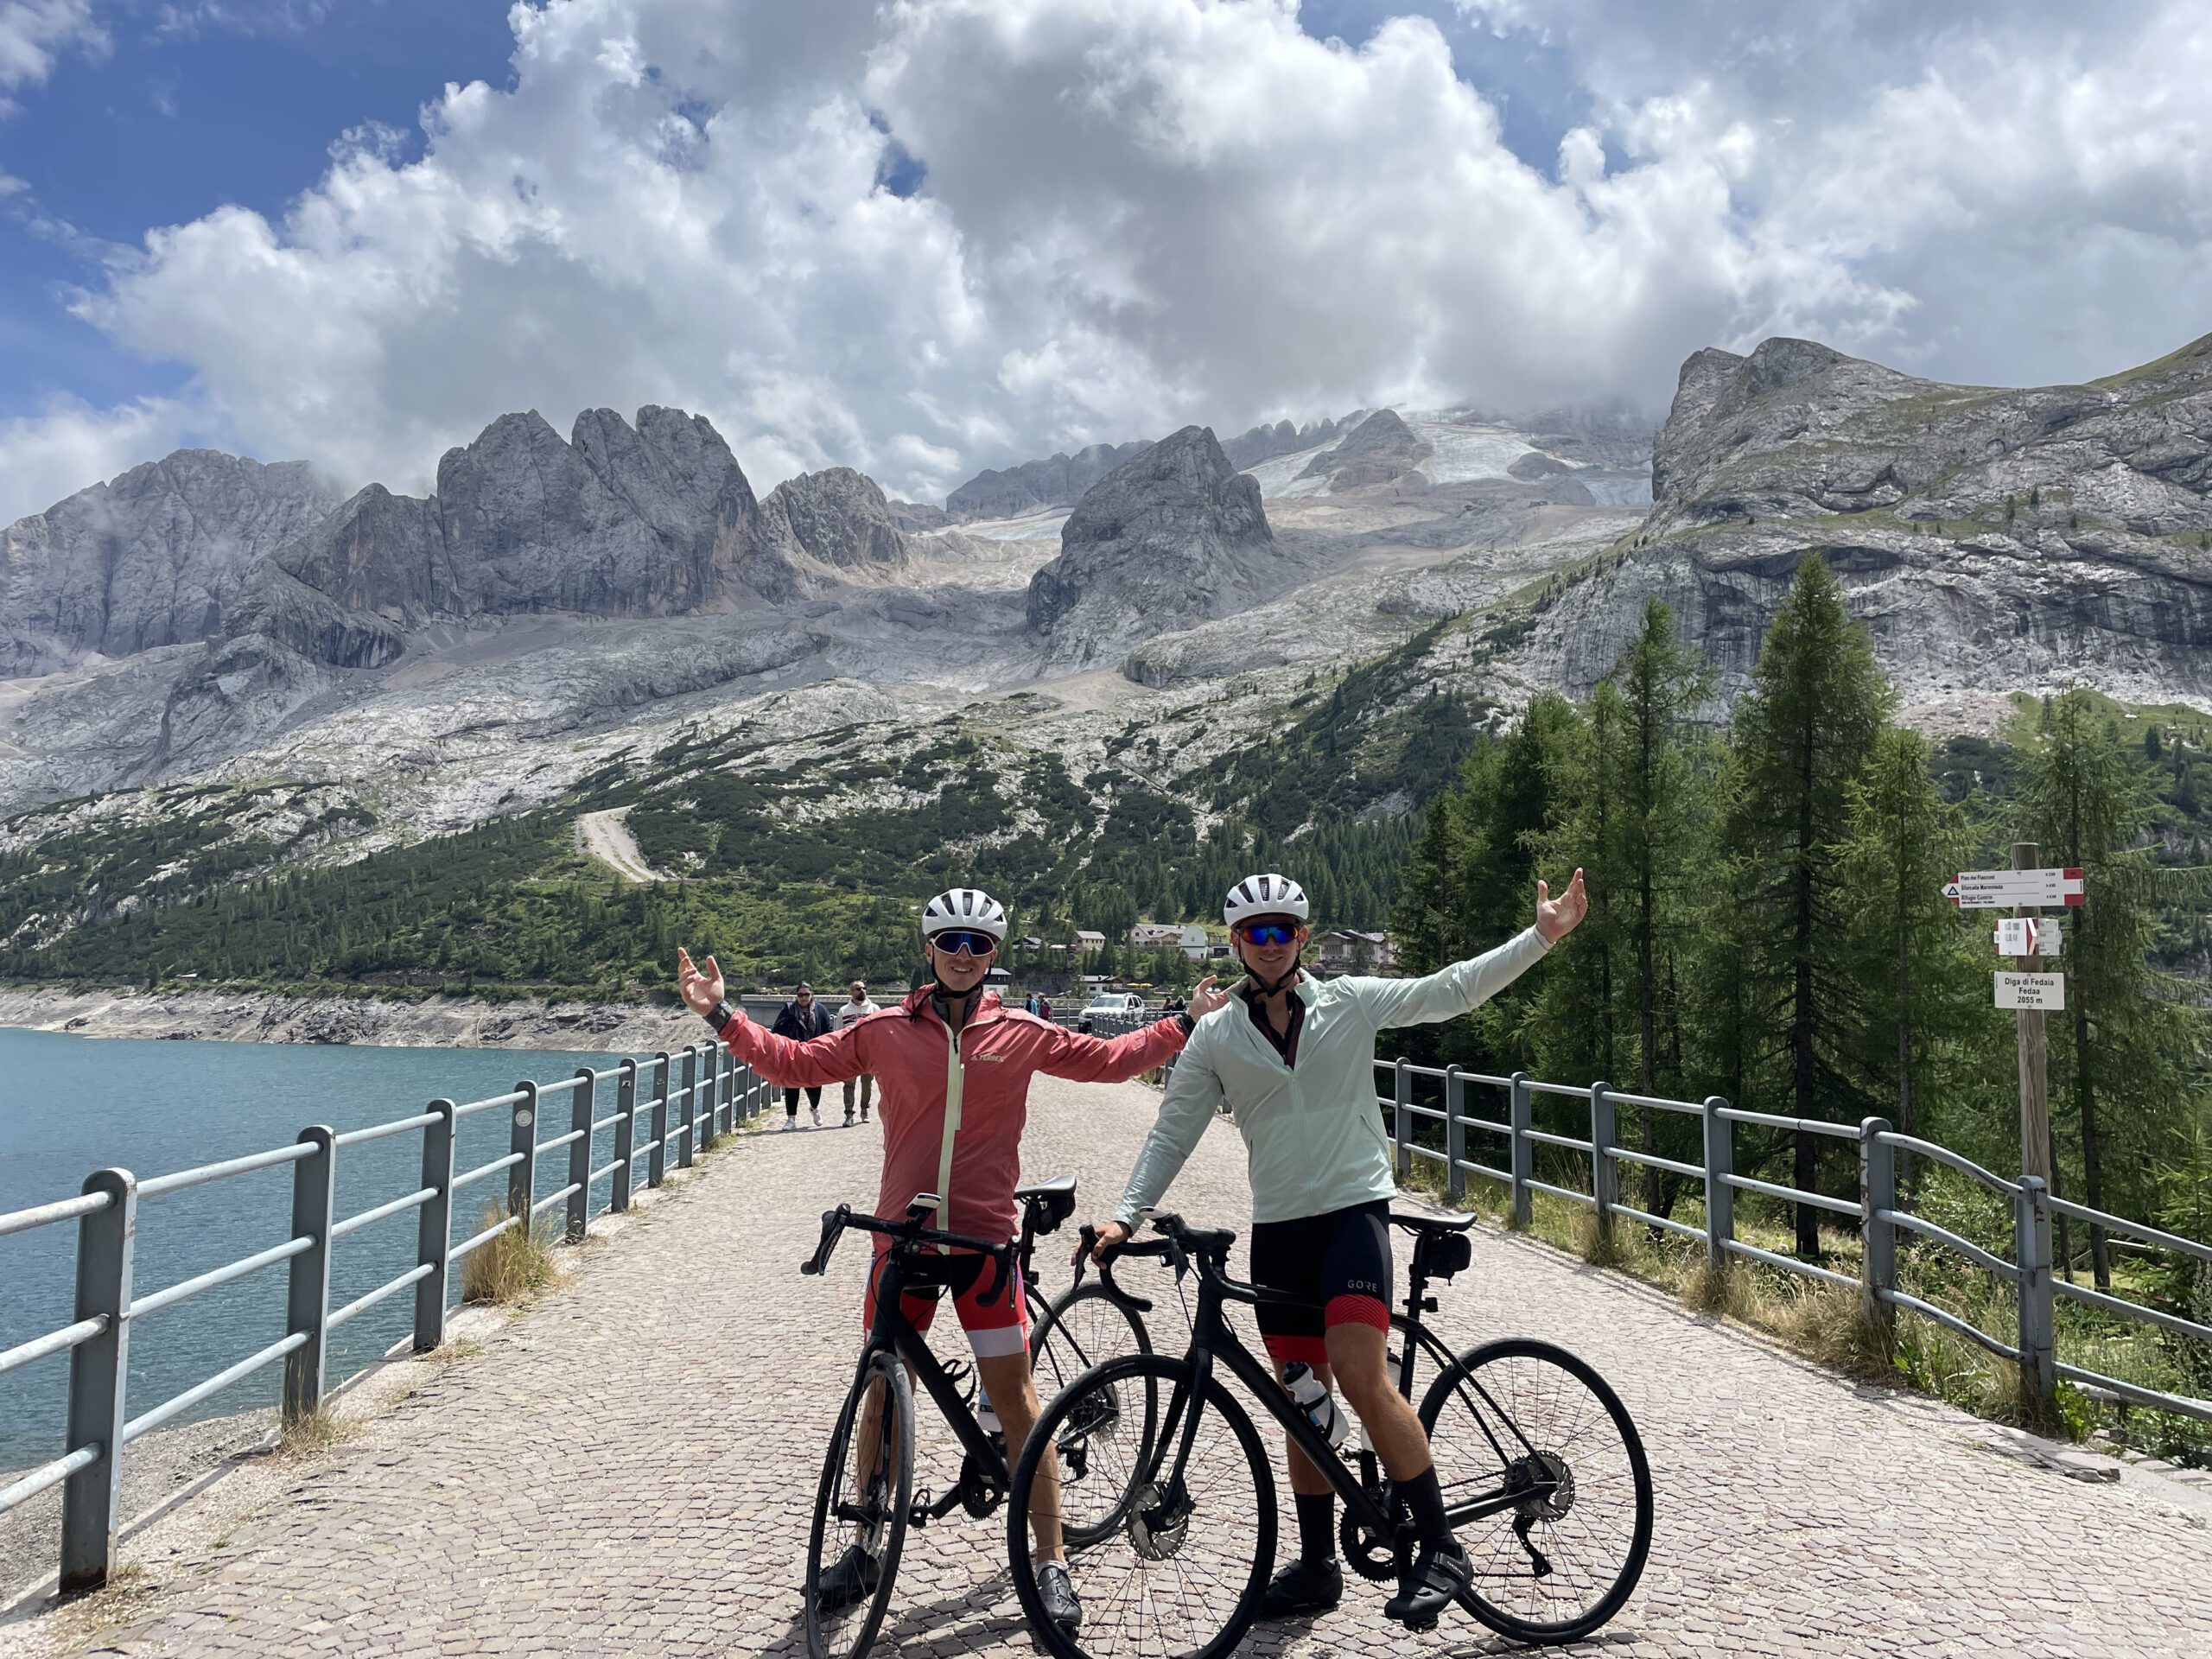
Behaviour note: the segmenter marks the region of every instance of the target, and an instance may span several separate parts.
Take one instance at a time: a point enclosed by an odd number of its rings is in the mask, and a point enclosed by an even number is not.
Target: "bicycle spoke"
[[[1488,1516],[1462,1522],[1457,1534],[1473,1565],[1475,1594],[1505,1621],[1546,1630],[1601,1623],[1639,1573],[1649,1536],[1649,1480],[1605,1398],[1556,1353],[1539,1344],[1503,1344],[1477,1353],[1477,1363],[1440,1401],[1429,1436],[1449,1507],[1463,1509],[1484,1499],[1516,1498]]]

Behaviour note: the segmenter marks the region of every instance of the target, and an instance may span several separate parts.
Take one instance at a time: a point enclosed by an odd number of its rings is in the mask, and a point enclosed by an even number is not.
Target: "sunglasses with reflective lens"
[[[1294,925],[1281,923],[1260,923],[1239,927],[1236,931],[1239,937],[1249,944],[1262,946],[1273,946],[1291,943],[1296,938],[1297,929]]]
[[[985,932],[963,930],[948,930],[931,936],[931,943],[941,950],[978,957],[990,953],[997,948],[997,940]]]

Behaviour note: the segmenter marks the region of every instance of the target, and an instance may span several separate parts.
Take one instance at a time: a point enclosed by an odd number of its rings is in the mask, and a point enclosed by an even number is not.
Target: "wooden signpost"
[[[1961,909],[2011,909],[2013,914],[1998,922],[1993,940],[1999,955],[2009,959],[2008,969],[1993,975],[1995,1006],[2015,1010],[2023,1173],[2040,1177],[2049,1186],[2053,1178],[2049,1115],[2045,1010],[2064,1008],[2064,976],[2043,971],[2044,957],[2059,956],[2061,938],[2058,922],[2043,920],[2037,913],[2044,907],[2078,907],[2084,903],[2085,883],[2080,868],[2037,868],[2036,843],[2015,843],[2010,869],[1962,872],[1944,887],[1945,895]]]

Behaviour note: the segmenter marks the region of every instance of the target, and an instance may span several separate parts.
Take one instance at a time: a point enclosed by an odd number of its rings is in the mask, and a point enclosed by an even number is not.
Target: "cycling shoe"
[[[837,1561],[822,1573],[817,1586],[817,1607],[830,1611],[858,1602],[874,1590],[878,1582],[879,1563],[857,1544],[849,1546]]]
[[[1065,1563],[1048,1560],[1039,1568],[1037,1582],[1039,1598],[1048,1619],[1063,1631],[1073,1631],[1080,1626],[1083,1611]]]
[[[1335,1558],[1320,1563],[1311,1563],[1300,1559],[1279,1570],[1270,1580],[1261,1603],[1258,1617],[1264,1619],[1282,1618],[1330,1611],[1340,1603],[1344,1587],[1343,1571]]]
[[[1398,1593],[1384,1605],[1385,1616],[1415,1628],[1432,1626],[1442,1611],[1466,1591],[1471,1580],[1471,1566],[1465,1554],[1455,1546],[1447,1551],[1423,1549],[1403,1578]]]

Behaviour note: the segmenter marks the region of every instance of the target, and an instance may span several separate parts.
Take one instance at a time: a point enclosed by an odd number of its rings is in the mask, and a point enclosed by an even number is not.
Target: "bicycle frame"
[[[985,1482],[1001,1497],[1010,1489],[1011,1473],[1006,1457],[995,1447],[975,1416],[953,1374],[936,1357],[925,1336],[903,1313],[902,1298],[912,1282],[904,1272],[903,1250],[895,1244],[880,1264],[870,1267],[878,1275],[874,1318],[856,1363],[854,1381],[860,1383],[877,1355],[889,1353],[899,1359],[929,1396]],[[963,1500],[964,1478],[929,1505],[917,1504],[912,1521],[941,1518]],[[1010,1277],[1003,1294],[1014,1295],[1016,1288]]]
[[[1147,1474],[1156,1491],[1178,1492],[1196,1438],[1199,1402],[1218,1358],[1344,1500],[1350,1520],[1381,1538],[1411,1538],[1411,1525],[1386,1516],[1337,1450],[1331,1446],[1278,1380],[1272,1367],[1252,1354],[1223,1317],[1226,1302],[1305,1306],[1297,1298],[1231,1281],[1204,1251],[1193,1251],[1186,1258],[1198,1274],[1199,1301],[1185,1357],[1192,1374],[1177,1384],[1164,1416],[1159,1443]],[[1557,1483],[1539,1478],[1515,1490],[1500,1489],[1449,1506],[1446,1516],[1455,1528],[1550,1496]],[[1409,1313],[1393,1313],[1392,1325],[1411,1338],[1401,1358],[1400,1390],[1409,1397],[1414,1353],[1424,1345],[1445,1364],[1453,1357],[1415,1316],[1427,1304],[1417,1284],[1409,1298]],[[1478,1386],[1476,1393],[1526,1446],[1516,1424]],[[1478,1414],[1478,1421],[1502,1463],[1509,1460]],[[1170,1478],[1160,1479],[1170,1444],[1175,1447]]]

